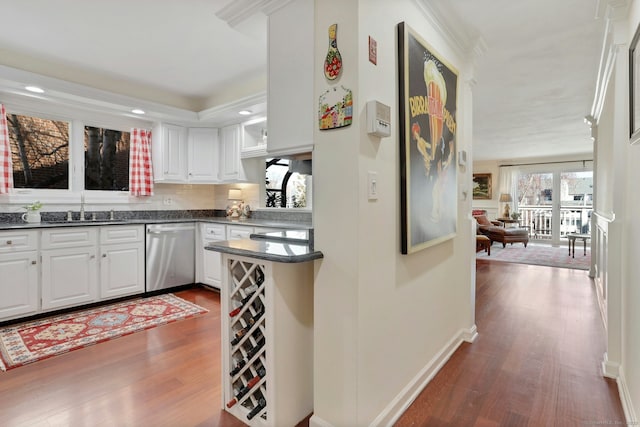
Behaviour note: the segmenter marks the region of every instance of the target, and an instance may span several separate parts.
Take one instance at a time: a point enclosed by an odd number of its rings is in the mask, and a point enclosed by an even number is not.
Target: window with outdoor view
[[[95,127],[85,126],[84,133],[85,168],[85,190],[127,191],[129,187],[129,153],[130,133],[126,132]]]
[[[69,123],[67,122],[7,113],[7,120],[12,156],[14,184],[15,188],[50,189],[69,189]]]
[[[308,189],[312,175],[301,174],[297,172],[291,172],[289,168],[290,160],[284,159],[274,158],[266,160],[266,207],[285,208],[304,208],[309,206],[308,201]]]

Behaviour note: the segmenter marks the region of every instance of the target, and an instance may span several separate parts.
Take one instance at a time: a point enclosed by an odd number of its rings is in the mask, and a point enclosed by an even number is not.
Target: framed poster
[[[400,119],[399,123],[401,203],[401,250],[403,254],[412,253],[453,238],[456,234],[457,218],[456,128],[457,92],[458,71],[406,24],[398,23],[399,109]]]
[[[474,200],[492,200],[492,173],[473,173],[473,188],[472,192]]]

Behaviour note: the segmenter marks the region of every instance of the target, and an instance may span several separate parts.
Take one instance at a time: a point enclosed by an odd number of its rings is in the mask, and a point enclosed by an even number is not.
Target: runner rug
[[[0,328],[0,370],[4,371],[112,339],[204,313],[208,310],[170,294],[166,294],[147,298],[142,298],[41,319]]]
[[[532,244],[528,244],[526,249],[522,243],[507,244],[504,249],[500,243],[494,243],[491,248],[491,255],[487,255],[484,251],[477,252],[476,258],[485,260],[517,263],[538,265],[585,270],[589,270],[591,259],[590,251],[587,247],[586,255],[585,257],[582,245],[576,244],[575,254],[575,258],[569,255],[568,246],[553,247],[549,245]]]

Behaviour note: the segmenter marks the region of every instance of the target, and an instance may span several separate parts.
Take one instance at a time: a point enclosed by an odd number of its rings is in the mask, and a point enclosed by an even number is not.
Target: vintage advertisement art
[[[458,72],[406,24],[398,23],[400,138],[401,207],[402,254],[412,253],[455,237],[457,221],[456,130],[457,88]]]

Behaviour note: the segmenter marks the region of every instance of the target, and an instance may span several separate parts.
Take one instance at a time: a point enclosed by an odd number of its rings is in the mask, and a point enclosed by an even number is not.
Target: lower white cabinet
[[[145,291],[145,267],[144,226],[112,226],[100,228],[100,299],[106,299],[141,293]]]
[[[220,289],[222,276],[221,255],[219,252],[205,250],[204,247],[211,242],[221,241],[226,240],[226,234],[225,225],[209,223],[201,223],[199,231],[201,238],[197,239],[196,258],[196,280],[201,283]]]
[[[125,225],[121,226],[85,227],[64,227],[39,230],[0,231],[0,318],[0,322],[48,311],[71,307],[118,297],[143,293],[145,289],[144,225]]]
[[[42,310],[48,310],[84,304],[95,301],[97,297],[97,283],[98,275],[96,257],[96,247],[95,246],[46,250],[41,251],[42,263],[42,280],[41,284],[42,294]]]
[[[39,307],[38,300],[38,274],[37,251],[33,250],[13,253],[0,253],[0,293],[0,320],[3,320],[36,313]]]

